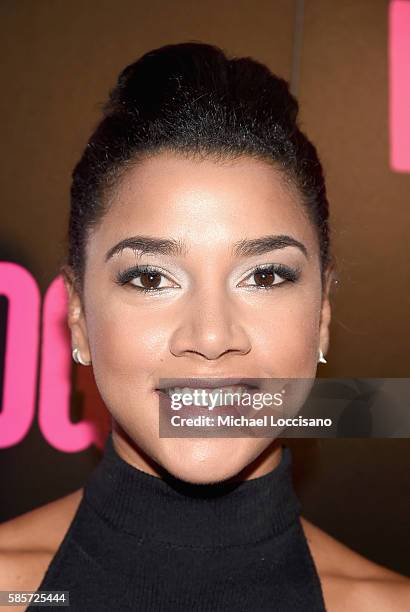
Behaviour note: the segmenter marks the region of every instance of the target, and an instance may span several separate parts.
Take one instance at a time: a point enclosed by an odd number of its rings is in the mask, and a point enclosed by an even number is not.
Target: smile
[[[255,391],[255,387],[243,385],[232,385],[228,386],[222,386],[218,388],[206,388],[178,387],[171,387],[160,390],[171,399],[179,400],[183,399],[198,406],[208,406],[211,401],[214,405],[217,400],[219,406],[230,405],[234,402],[240,400],[243,395]]]

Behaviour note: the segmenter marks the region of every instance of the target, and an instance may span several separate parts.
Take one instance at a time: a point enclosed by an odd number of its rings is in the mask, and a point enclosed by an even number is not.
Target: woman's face
[[[70,324],[74,346],[79,346],[83,359],[91,359],[95,379],[102,398],[113,418],[114,439],[118,450],[132,464],[154,474],[160,473],[161,467],[179,478],[198,483],[218,481],[233,477],[248,467],[247,477],[259,476],[274,468],[280,457],[280,446],[270,438],[246,437],[160,438],[159,433],[159,397],[156,389],[163,378],[315,378],[319,348],[327,352],[330,314],[327,282],[322,296],[318,238],[300,202],[275,169],[267,163],[246,157],[221,164],[211,160],[189,160],[171,153],[161,153],[139,163],[124,175],[101,223],[92,233],[87,246],[83,304],[70,289]],[[119,242],[138,236],[175,241],[180,250],[155,249],[144,254],[132,248],[115,249]],[[276,235],[287,235],[302,245],[279,248],[267,240],[257,250],[245,249],[243,241],[253,241]],[[252,275],[257,266],[280,265],[295,275],[296,281],[287,280],[278,274],[269,278],[267,290],[260,274]],[[153,267],[154,275],[131,276],[125,284],[118,283],[118,276],[137,265]],[[150,292],[141,291],[138,287],[152,288]]]

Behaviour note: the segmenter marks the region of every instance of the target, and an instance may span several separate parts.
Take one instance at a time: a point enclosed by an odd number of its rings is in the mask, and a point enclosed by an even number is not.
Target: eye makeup
[[[162,282],[156,283],[156,279],[159,277],[167,278],[172,282],[169,278],[160,268],[150,265],[137,265],[120,272],[116,275],[115,282],[121,286],[129,285],[138,291],[146,293],[158,293],[174,287],[161,287],[157,286]],[[247,288],[259,290],[269,290],[288,283],[293,283],[297,282],[300,276],[300,270],[295,268],[279,264],[258,265],[244,280],[254,277],[259,277],[259,280],[264,284],[260,285],[248,285]],[[139,286],[131,281],[138,279],[144,283],[158,285],[153,287]],[[281,278],[282,282],[275,282],[277,277]],[[274,284],[269,284],[271,280]]]

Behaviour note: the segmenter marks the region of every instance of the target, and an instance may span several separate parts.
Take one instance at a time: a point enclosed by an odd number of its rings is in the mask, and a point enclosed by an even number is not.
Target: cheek
[[[103,310],[101,308],[90,309],[91,315],[87,323],[88,338],[93,362],[93,374],[97,387],[106,407],[119,424],[135,439],[144,439],[151,436],[155,437],[158,428],[156,406],[156,400],[152,396],[152,387],[153,375],[157,374],[159,364],[162,359],[167,337],[164,330],[159,328],[157,319],[146,315],[142,316],[134,307],[116,303],[111,304],[106,302]],[[153,406],[149,418],[143,410],[145,406]]]
[[[316,367],[319,333],[320,311],[320,303],[314,295],[310,294],[303,297],[299,296],[295,299],[284,300],[259,313],[258,324],[255,328],[254,339],[255,354],[261,354],[265,362],[264,367],[265,371],[271,372],[270,376],[286,378],[290,377],[309,378],[315,375]]]
[[[118,383],[132,381],[134,385],[139,380],[146,380],[146,376],[156,369],[166,346],[168,337],[168,333],[161,321],[155,314],[149,314],[145,311],[143,315],[137,312],[135,307],[117,305],[113,307],[106,306],[104,310],[91,310],[91,316],[87,323],[88,337],[93,359],[93,364],[96,375],[100,377],[104,376]]]

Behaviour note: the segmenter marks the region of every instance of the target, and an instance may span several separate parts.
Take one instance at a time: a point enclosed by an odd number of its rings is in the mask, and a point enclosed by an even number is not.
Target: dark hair
[[[127,168],[144,157],[166,150],[180,153],[188,157],[209,156],[221,161],[247,155],[273,162],[290,185],[296,187],[309,218],[316,228],[319,242],[322,277],[331,260],[329,249],[328,205],[322,168],[315,147],[297,126],[298,103],[289,90],[288,83],[274,74],[264,65],[249,57],[229,59],[219,47],[197,42],[167,45],[150,51],[122,71],[103,108],[103,117],[91,137],[72,175],[71,202],[68,235],[68,255],[66,263],[72,268],[77,289],[82,293],[85,263],[85,248],[90,232],[104,216],[110,196]]]

